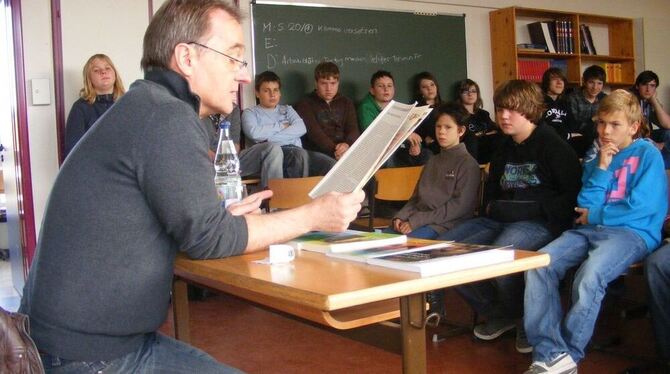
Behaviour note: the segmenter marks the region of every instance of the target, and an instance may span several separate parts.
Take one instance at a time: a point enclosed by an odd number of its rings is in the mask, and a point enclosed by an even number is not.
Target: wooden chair
[[[380,217],[375,214],[375,200],[394,201],[399,202],[406,201],[410,199],[421,174],[423,166],[417,166],[413,167],[409,167],[389,168],[381,169],[375,173],[371,196],[368,197],[370,214],[368,218],[360,218],[351,223],[354,228],[364,228],[371,231],[388,227],[391,222],[391,218]]]
[[[271,210],[276,209],[290,209],[307,203],[313,200],[307,195],[313,188],[323,177],[317,176],[315,177],[294,178],[272,179],[268,180],[268,188],[273,191],[273,195],[269,201],[269,207]]]

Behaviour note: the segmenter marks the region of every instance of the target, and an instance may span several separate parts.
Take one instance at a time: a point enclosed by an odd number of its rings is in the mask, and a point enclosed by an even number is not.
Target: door
[[[23,65],[22,38],[20,8],[20,0],[0,0],[0,55],[8,57],[0,59],[0,140],[3,150],[0,154],[6,201],[7,230],[13,286],[20,295],[23,288],[27,271],[35,250],[35,233],[28,139],[27,115]]]

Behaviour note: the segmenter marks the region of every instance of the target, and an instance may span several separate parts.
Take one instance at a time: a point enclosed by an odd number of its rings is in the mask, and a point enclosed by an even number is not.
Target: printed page
[[[334,191],[346,193],[362,188],[388,157],[387,154],[391,154],[410,134],[407,129],[413,130],[420,123],[422,112],[413,112],[416,104],[410,105],[391,101],[366,130],[361,135],[345,154],[310,193],[310,197],[315,198],[327,192]]]

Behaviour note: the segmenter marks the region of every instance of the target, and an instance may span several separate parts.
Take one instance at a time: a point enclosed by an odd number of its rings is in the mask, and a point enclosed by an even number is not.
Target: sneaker
[[[533,351],[533,347],[528,342],[525,330],[522,326],[516,326],[516,337],[515,346],[516,350],[520,353],[530,353]]]
[[[473,333],[477,338],[484,340],[493,340],[497,338],[506,332],[512,329],[516,326],[513,320],[501,319],[491,319],[484,323],[479,325],[475,326]]]
[[[524,374],[577,374],[577,365],[568,353],[562,353],[552,360],[544,362],[538,361],[533,362],[529,368]]]

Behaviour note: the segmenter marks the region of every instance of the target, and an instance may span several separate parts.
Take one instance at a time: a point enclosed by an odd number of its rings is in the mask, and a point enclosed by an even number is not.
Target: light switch
[[[51,100],[50,83],[49,79],[45,78],[36,78],[31,80],[32,105],[47,105],[51,104]]]

